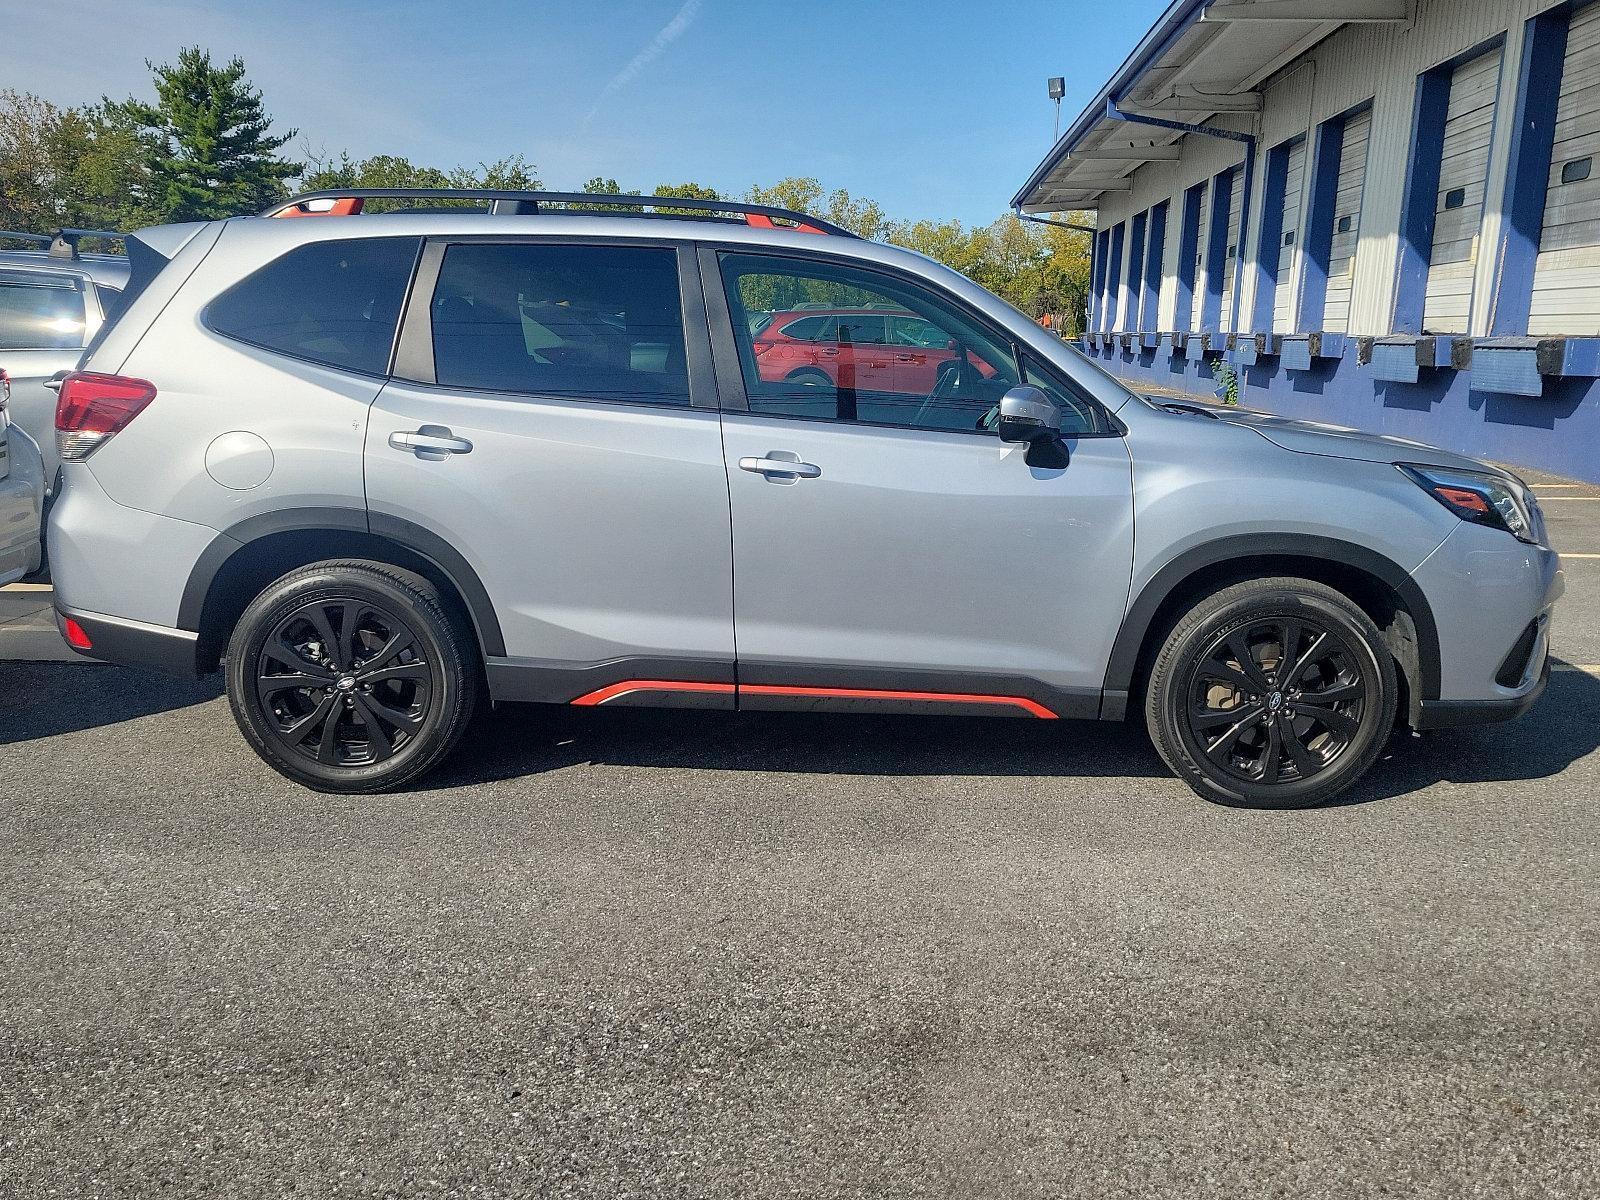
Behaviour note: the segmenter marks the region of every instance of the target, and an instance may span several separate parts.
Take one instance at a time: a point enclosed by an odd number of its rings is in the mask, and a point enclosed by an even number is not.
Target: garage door
[[[1203,331],[1202,318],[1207,285],[1206,259],[1208,254],[1212,184],[1207,184],[1202,189],[1199,209],[1195,272],[1195,281],[1192,299],[1192,309],[1189,329],[1196,331]]]
[[[1306,141],[1303,137],[1289,149],[1283,203],[1283,211],[1274,296],[1273,331],[1290,332],[1294,331],[1295,299],[1298,288],[1294,270],[1301,240],[1300,223],[1306,154]]]
[[[1468,326],[1498,85],[1501,54],[1499,48],[1457,67],[1452,76],[1441,154],[1441,167],[1423,322],[1425,331],[1433,333],[1466,333]]]
[[[1232,305],[1240,237],[1241,202],[1243,189],[1239,171],[1235,170],[1230,176],[1230,202],[1228,222],[1227,245],[1223,279],[1219,328],[1225,333],[1233,330]]]
[[[1529,334],[1600,334],[1600,171],[1595,160],[1600,157],[1600,4],[1592,4],[1576,12],[1571,20],[1554,132],[1553,153],[1530,311]]]
[[[1329,260],[1323,328],[1327,332],[1347,333],[1355,262],[1358,243],[1371,122],[1371,109],[1345,120],[1338,172]]]

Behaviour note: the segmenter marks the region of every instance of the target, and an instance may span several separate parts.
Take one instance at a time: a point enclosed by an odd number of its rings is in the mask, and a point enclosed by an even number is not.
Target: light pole
[[[1055,105],[1055,120],[1052,144],[1059,139],[1059,124],[1061,101],[1064,95],[1064,77],[1050,77],[1048,81],[1048,93]]]

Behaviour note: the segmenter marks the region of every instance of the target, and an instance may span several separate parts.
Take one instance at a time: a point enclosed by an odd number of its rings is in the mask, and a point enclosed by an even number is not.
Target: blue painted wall
[[[1312,371],[1284,371],[1275,360],[1240,369],[1240,404],[1294,418],[1315,420],[1409,438],[1466,454],[1600,483],[1600,379],[1546,377],[1542,396],[1534,398],[1471,391],[1469,372],[1446,369],[1424,371],[1418,384],[1376,382],[1369,368],[1357,364],[1353,341],[1344,360],[1317,360]],[[1135,387],[1144,382],[1210,399],[1216,386],[1207,363],[1191,363],[1182,357],[1117,350],[1084,351]]]

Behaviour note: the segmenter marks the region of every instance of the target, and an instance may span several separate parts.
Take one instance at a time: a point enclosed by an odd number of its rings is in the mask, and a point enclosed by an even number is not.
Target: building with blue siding
[[[1600,0],[1552,5],[1546,0],[1176,0],[1019,190],[1012,203],[1025,215],[1094,211],[1096,228],[1085,350],[1135,385],[1210,396],[1222,362],[1236,371],[1243,403],[1281,413],[1411,437],[1480,456],[1600,481]]]

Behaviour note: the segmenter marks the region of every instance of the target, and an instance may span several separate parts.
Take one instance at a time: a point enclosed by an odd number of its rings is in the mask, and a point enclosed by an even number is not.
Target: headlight
[[[1497,475],[1408,464],[1396,464],[1401,471],[1462,520],[1503,529],[1524,542],[1537,545],[1542,531],[1534,515],[1536,507],[1530,492],[1517,480]]]

